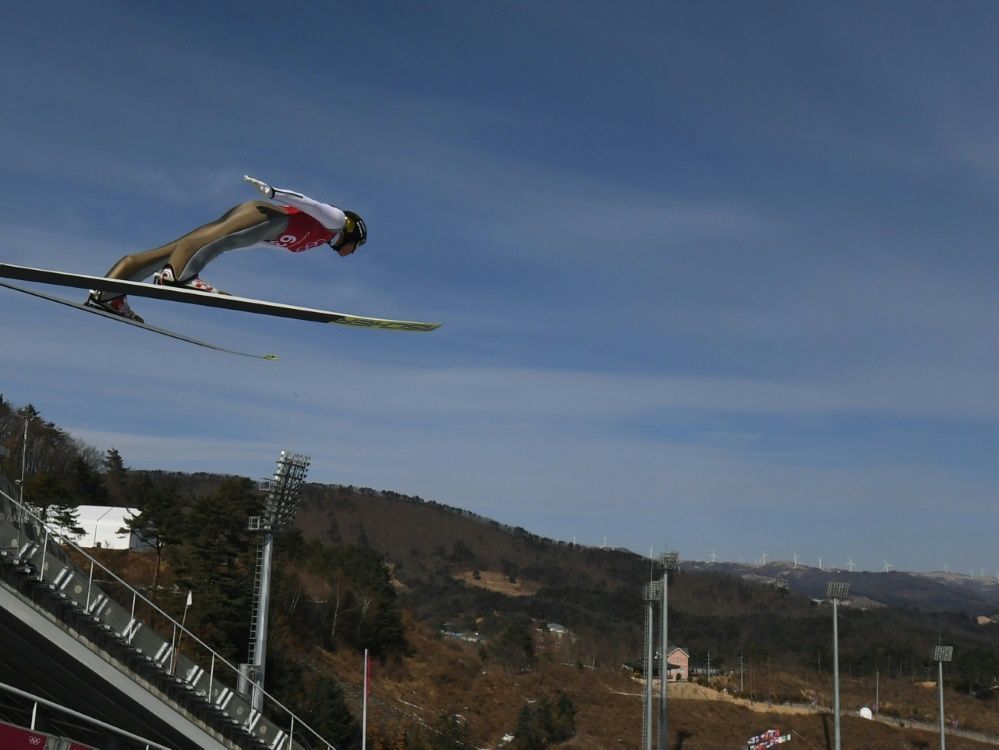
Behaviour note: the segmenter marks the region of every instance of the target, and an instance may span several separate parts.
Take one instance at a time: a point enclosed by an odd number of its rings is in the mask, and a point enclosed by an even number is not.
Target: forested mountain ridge
[[[957,574],[948,572],[916,573],[901,571],[852,571],[842,568],[821,568],[784,561],[774,561],[761,564],[687,562],[687,570],[708,571],[712,570],[770,585],[785,586],[792,592],[815,598],[825,597],[827,583],[832,579],[849,583],[851,599],[864,606],[889,606],[916,609],[925,612],[958,612],[970,615],[984,615],[999,614],[999,577],[983,574]]]
[[[428,623],[451,621],[489,629],[498,612],[525,615],[539,622],[556,621],[583,636],[580,658],[607,661],[640,654],[644,611],[640,593],[650,574],[650,561],[628,551],[578,546],[544,538],[420,498],[362,488],[309,485],[299,514],[298,529],[308,538],[367,545],[376,550],[393,568],[393,577],[403,585],[400,602]],[[829,664],[828,624],[829,608],[813,601],[824,596],[825,583],[849,576],[859,597],[886,574],[824,572],[821,591],[795,593],[790,587],[742,577],[749,570],[682,562],[670,585],[670,639],[689,648],[695,661],[705,662],[708,650],[715,665],[735,665],[740,653],[765,654],[778,662],[800,665]],[[938,639],[962,645],[954,652],[969,681],[987,685],[999,671],[999,625],[979,624],[972,615],[977,606],[955,611],[920,610],[917,596],[906,607],[841,608],[841,652],[859,668],[882,666],[921,671]],[[510,595],[476,584],[474,573],[496,572],[531,595]],[[908,585],[921,594],[927,582],[922,576],[892,572],[890,580],[899,600]]]

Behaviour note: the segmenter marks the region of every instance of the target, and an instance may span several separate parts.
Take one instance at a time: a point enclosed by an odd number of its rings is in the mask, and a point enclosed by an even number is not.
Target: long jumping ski
[[[81,303],[33,290],[28,289],[0,281],[0,286],[39,298],[95,314],[114,321],[131,325],[168,337],[217,351],[242,356],[267,360],[275,360],[279,358],[275,355],[269,354],[262,355],[240,351],[220,346],[169,330],[133,320]]]
[[[0,264],[0,277],[86,289],[93,289],[145,297],[301,320],[358,327],[400,331],[421,332],[431,331],[440,327],[442,323],[433,323],[376,318],[283,304],[229,295],[206,293],[179,287],[158,285],[6,264]]]

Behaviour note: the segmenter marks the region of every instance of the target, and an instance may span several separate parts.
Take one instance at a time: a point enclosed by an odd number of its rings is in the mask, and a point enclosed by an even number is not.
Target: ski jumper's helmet
[[[337,246],[342,246],[355,241],[357,249],[366,242],[367,236],[366,224],[362,218],[356,213],[349,210],[345,210],[346,221],[342,233],[342,237]]]

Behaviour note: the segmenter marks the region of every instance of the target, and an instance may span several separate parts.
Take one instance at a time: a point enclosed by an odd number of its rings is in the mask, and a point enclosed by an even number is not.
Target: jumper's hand
[[[252,185],[263,195],[268,198],[274,198],[274,189],[269,185],[264,182],[254,178],[248,175],[244,175],[244,180]]]

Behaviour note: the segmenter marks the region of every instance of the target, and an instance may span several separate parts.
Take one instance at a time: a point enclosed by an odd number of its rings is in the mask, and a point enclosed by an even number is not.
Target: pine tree
[[[129,504],[134,507],[134,503],[126,499],[126,485],[128,477],[128,471],[118,450],[110,447],[106,452],[102,462],[105,488],[112,504],[120,505]]]
[[[577,710],[573,702],[566,693],[559,691],[553,707],[554,716],[551,722],[550,733],[551,739],[556,742],[567,740],[576,734],[576,720]]]
[[[71,538],[78,538],[85,534],[87,530],[79,525],[79,513],[78,506],[71,500],[54,504],[47,509],[50,523],[64,535]]]
[[[127,471],[122,458],[118,450],[112,447],[106,451],[102,464],[106,476],[119,481],[123,479]]]
[[[514,732],[514,739],[512,745],[515,750],[544,750],[547,744],[543,727],[537,712],[533,710],[531,706],[524,706],[519,713]]]
[[[360,737],[361,729],[357,721],[350,711],[343,690],[338,682],[330,676],[322,675],[317,680],[309,694],[307,705],[307,721],[319,735],[331,741],[340,750],[351,750],[360,746]]]
[[[72,463],[69,479],[69,489],[78,505],[105,505],[108,501],[108,495],[100,475],[80,454]]]
[[[156,603],[159,587],[159,580],[164,554],[168,546],[182,539],[183,514],[181,512],[181,500],[179,492],[174,484],[162,482],[155,484],[145,475],[141,475],[130,483],[129,503],[138,509],[138,514],[125,516],[124,525],[118,533],[131,533],[143,546],[153,549],[155,556],[155,564],[149,599]]]
[[[513,747],[517,750],[542,750],[553,743],[566,741],[575,735],[575,723],[576,709],[571,700],[566,694],[560,691],[554,699],[547,695],[541,698],[537,703],[523,707],[519,713],[514,735]]]

